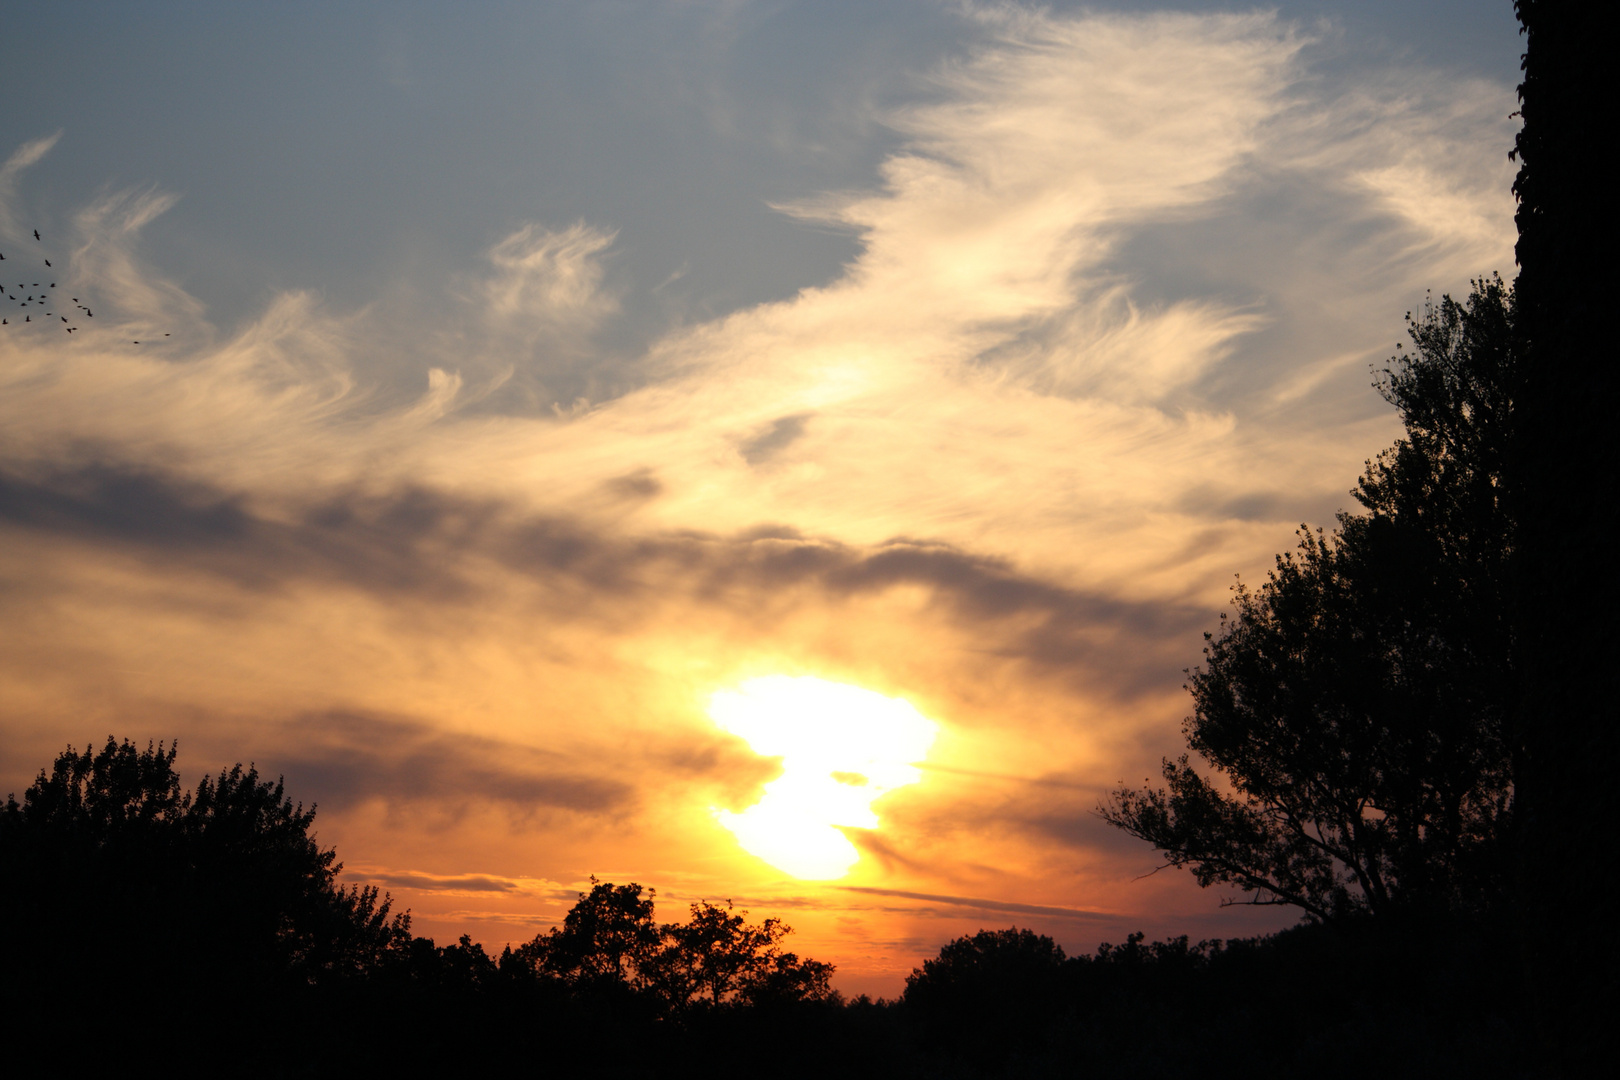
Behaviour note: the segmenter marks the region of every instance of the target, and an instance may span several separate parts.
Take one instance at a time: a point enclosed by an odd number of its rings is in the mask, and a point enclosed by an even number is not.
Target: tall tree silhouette
[[[1250,894],[1249,903],[1294,905],[1322,920],[1416,905],[1449,908],[1495,903],[1512,792],[1511,748],[1505,731],[1514,696],[1514,650],[1506,610],[1515,528],[1501,489],[1521,351],[1513,293],[1496,278],[1479,281],[1465,303],[1445,297],[1408,323],[1416,351],[1393,358],[1378,387],[1401,412],[1408,436],[1369,464],[1354,494],[1368,513],[1342,515],[1333,534],[1302,528],[1298,551],[1284,555],[1258,591],[1235,587],[1235,611],[1209,639],[1205,665],[1189,675],[1196,713],[1184,725],[1189,747],[1231,782],[1230,795],[1183,758],[1163,763],[1167,788],[1120,789],[1100,811],[1107,821],[1157,846],[1173,865],[1190,867],[1201,884],[1231,883]]]
[[[1612,1005],[1619,996],[1615,938],[1609,918],[1617,888],[1612,824],[1620,810],[1620,789],[1610,775],[1620,747],[1620,715],[1606,673],[1612,669],[1612,627],[1620,600],[1613,550],[1618,510],[1612,484],[1620,469],[1620,447],[1613,436],[1617,373],[1613,338],[1614,170],[1606,161],[1613,127],[1614,10],[1595,0],[1515,0],[1526,39],[1520,97],[1523,125],[1517,141],[1518,292],[1531,355],[1525,373],[1513,490],[1524,525],[1517,624],[1525,655],[1520,788],[1523,826],[1521,876],[1525,931],[1554,1044],[1569,1055],[1571,1074],[1590,1075],[1613,1048]],[[1550,927],[1582,946],[1549,951],[1538,944]]]

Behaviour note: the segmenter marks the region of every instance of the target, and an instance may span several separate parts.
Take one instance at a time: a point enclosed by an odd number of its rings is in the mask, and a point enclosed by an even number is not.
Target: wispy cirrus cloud
[[[11,153],[0,167],[0,235],[8,240],[21,238],[27,231],[16,220],[14,208],[17,200],[17,179],[22,172],[45,157],[60,139],[64,132],[58,131],[53,134],[28,141]]]

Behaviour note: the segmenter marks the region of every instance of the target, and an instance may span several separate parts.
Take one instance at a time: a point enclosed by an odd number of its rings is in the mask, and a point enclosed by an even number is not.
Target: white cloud
[[[16,198],[17,179],[24,170],[38,162],[53,148],[63,133],[59,131],[54,134],[26,142],[11,154],[0,168],[0,235],[8,239],[20,238],[30,231],[17,226],[13,209]]]
[[[164,440],[171,451],[193,432],[192,461],[269,481],[273,461],[295,491],[308,475],[407,476],[459,488],[485,488],[556,509],[590,505],[610,478],[655,468],[665,493],[643,511],[642,527],[736,529],[776,521],[857,543],[903,534],[933,536],[1121,588],[1178,593],[1252,562],[1276,525],[1207,520],[1188,510],[1187,491],[1246,484],[1312,505],[1347,486],[1359,461],[1388,438],[1393,421],[1359,387],[1354,358],[1397,332],[1404,288],[1507,249],[1506,196],[1477,175],[1490,135],[1490,89],[1389,72],[1384,85],[1327,100],[1301,78],[1303,39],[1271,15],[1058,16],[1004,7],[978,10],[995,39],[932,75],[940,99],[893,117],[907,144],[883,166],[883,188],[795,208],[861,231],[864,249],[840,280],[785,300],[672,332],[631,372],[597,342],[621,304],[603,269],[616,233],[583,222],[557,229],[530,222],[488,249],[490,271],[461,285],[458,311],[391,360],[380,356],[364,312],[334,317],[305,296],[279,300],[258,324],[179,374],[131,360],[84,356],[95,377],[70,375],[80,360],[58,359],[58,378],[91,396],[42,411],[13,396],[19,431],[90,424],[104,439]],[[107,197],[80,215],[85,270],[114,292],[132,327],[163,317],[200,321],[195,304],[133,262],[130,240],[173,199],[149,192]],[[345,375],[361,356],[418,370],[397,416],[363,415],[377,402]],[[785,415],[806,418],[792,445],[751,465],[738,447]],[[1160,282],[1195,263],[1220,287],[1163,300]],[[1279,218],[1275,207],[1305,197],[1337,200],[1297,221]],[[1145,234],[1163,239],[1160,263],[1141,262],[1132,245]],[[500,393],[505,416],[465,409]],[[1208,544],[1189,556],[1184,537],[1203,530]]]
[[[64,279],[92,305],[99,303],[118,311],[132,339],[150,339],[178,333],[190,339],[192,348],[212,334],[200,302],[137,258],[134,249],[142,229],[174,206],[179,196],[150,189],[105,194],[75,215],[74,226],[77,242]]]
[[[573,329],[592,326],[619,307],[616,299],[602,292],[603,272],[599,256],[614,242],[615,235],[580,222],[556,232],[530,222],[489,249],[488,257],[497,272],[484,285],[487,309],[492,318],[525,326],[530,335],[557,328]]]

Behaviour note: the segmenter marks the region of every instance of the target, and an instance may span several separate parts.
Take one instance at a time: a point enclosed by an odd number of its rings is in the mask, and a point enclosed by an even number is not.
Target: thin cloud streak
[[[868,887],[840,886],[841,891],[864,895],[893,897],[968,908],[986,912],[1034,915],[1064,919],[1092,920],[1116,918],[1118,913],[1051,906],[1034,905],[978,898],[953,896]]]

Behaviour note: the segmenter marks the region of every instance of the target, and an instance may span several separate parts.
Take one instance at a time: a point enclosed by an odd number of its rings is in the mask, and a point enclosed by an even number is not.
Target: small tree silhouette
[[[563,925],[541,934],[503,957],[504,963],[520,966],[540,978],[557,979],[576,993],[636,996],[668,1016],[694,1009],[732,1005],[835,1000],[830,984],[833,965],[797,957],[780,946],[792,929],[774,917],[753,925],[728,902],[724,907],[703,900],[690,905],[690,922],[655,923],[654,892],[635,883],[619,886],[592,878],[591,887],[565,916]]]

